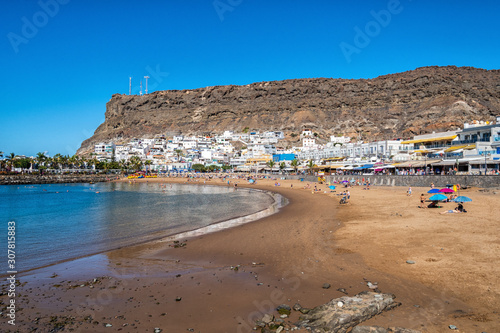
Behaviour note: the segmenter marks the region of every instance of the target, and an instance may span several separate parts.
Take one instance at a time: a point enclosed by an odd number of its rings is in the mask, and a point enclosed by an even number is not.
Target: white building
[[[111,142],[109,143],[104,143],[102,142],[95,145],[94,146],[94,153],[100,155],[112,155],[113,151],[115,147],[115,144]]]
[[[335,136],[330,136],[330,142],[335,143],[345,144],[350,142],[351,140],[351,138],[349,137],[339,136],[341,137]]]

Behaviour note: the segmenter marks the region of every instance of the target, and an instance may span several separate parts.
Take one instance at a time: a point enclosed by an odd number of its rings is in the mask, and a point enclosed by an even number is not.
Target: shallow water
[[[15,270],[19,272],[74,258],[80,257],[150,240],[190,230],[198,229],[215,223],[251,214],[269,207],[275,201],[271,196],[263,192],[214,186],[167,184],[163,187],[158,184],[104,183],[100,184],[49,184],[29,186],[0,186],[0,220],[4,226],[5,237],[0,237],[0,247],[7,250],[7,225],[10,220],[16,223],[16,259]],[[0,275],[7,271],[7,255],[4,260],[0,259]]]

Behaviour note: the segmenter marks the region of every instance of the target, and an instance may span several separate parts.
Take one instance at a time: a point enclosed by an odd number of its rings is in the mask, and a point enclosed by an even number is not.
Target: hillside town
[[[461,130],[418,135],[410,139],[404,139],[367,142],[344,136],[331,136],[329,142],[318,144],[317,133],[305,127],[300,134],[300,145],[287,148],[278,148],[280,142],[286,138],[282,131],[250,131],[246,129],[240,133],[225,131],[221,134],[191,136],[177,135],[172,136],[160,135],[154,138],[136,138],[127,143],[102,142],[94,145],[94,150],[87,159],[76,156],[71,157],[58,154],[51,158],[42,153],[30,158],[12,154],[2,161],[2,167],[15,172],[32,172],[36,169],[52,169],[56,171],[110,169],[142,169],[148,172],[178,172],[231,170],[232,172],[311,173],[318,175],[341,174],[472,174],[498,174],[500,161],[500,116],[492,123],[477,121],[464,124]],[[25,161],[24,165],[13,163],[17,161]]]
[[[331,136],[330,141],[325,144],[318,144],[315,133],[310,129],[303,129],[300,135],[302,145],[287,149],[275,147],[278,142],[286,137],[282,131],[249,131],[242,133],[227,131],[219,135],[197,136],[174,136],[170,138],[165,136],[149,139],[135,139],[126,144],[102,143],[95,145],[93,154],[100,160],[128,161],[135,156],[144,162],[149,161],[151,171],[189,171],[196,165],[223,167],[227,166],[236,171],[248,172],[275,171],[290,172],[311,169],[318,173],[361,172],[395,172],[393,171],[428,173],[453,171],[461,173],[478,174],[488,172],[493,173],[498,172],[500,155],[500,116],[495,123],[481,122],[465,123],[462,130],[419,135],[407,140],[389,140],[370,142],[355,141],[351,138],[343,136]]]

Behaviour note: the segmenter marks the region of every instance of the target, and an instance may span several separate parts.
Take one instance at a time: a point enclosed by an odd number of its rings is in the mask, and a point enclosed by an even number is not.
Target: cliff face
[[[500,112],[500,70],[486,70],[468,67],[426,67],[406,72],[382,76],[372,79],[360,79],[356,80],[320,78],[314,79],[298,79],[255,83],[243,86],[218,86],[187,90],[158,91],[144,96],[114,94],[106,106],[105,122],[99,126],[92,137],[84,141],[78,153],[86,153],[98,142],[112,140],[116,142],[122,142],[132,138],[176,133],[195,134],[228,130],[240,131],[247,127],[252,130],[283,130],[289,139],[291,133],[299,134],[303,127],[312,128],[324,141],[334,134],[362,137],[367,140],[405,138],[418,134],[450,130],[460,128],[464,122],[475,120],[493,120]]]

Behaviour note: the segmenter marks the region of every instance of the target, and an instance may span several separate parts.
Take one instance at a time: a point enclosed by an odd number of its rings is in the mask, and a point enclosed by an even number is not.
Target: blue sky
[[[434,65],[472,66],[489,69],[499,69],[500,39],[500,2],[398,0],[380,1],[304,1],[291,0],[271,1],[251,0],[168,1],[19,0],[2,2],[0,36],[1,61],[0,128],[0,152],[33,155],[42,151],[72,155],[104,120],[105,105],[114,93],[127,94],[130,75],[133,81],[133,91],[138,94],[140,79],[149,75],[148,90],[189,89],[210,86],[298,78],[326,77],[339,78],[368,78]]]

